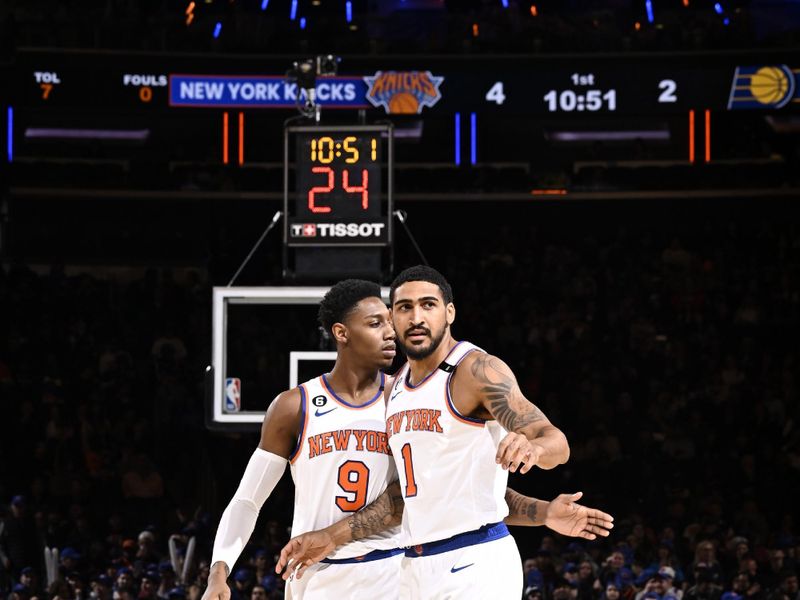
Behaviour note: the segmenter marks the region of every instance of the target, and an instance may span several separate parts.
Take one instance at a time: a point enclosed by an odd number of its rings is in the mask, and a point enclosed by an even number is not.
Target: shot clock
[[[288,246],[384,247],[391,243],[392,176],[391,125],[363,126],[322,126],[288,127],[285,132],[285,224],[284,239]]]

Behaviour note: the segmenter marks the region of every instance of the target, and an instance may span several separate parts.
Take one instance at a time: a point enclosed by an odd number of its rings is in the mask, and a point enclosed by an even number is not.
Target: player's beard
[[[436,337],[432,335],[430,346],[419,348],[405,344],[398,336],[395,341],[395,342],[407,358],[415,360],[422,360],[430,356],[437,350],[441,343],[447,330],[447,324]]]

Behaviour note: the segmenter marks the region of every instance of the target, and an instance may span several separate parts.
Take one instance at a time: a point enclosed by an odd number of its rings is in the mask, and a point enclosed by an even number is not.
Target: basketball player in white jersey
[[[345,280],[332,287],[320,303],[319,322],[335,338],[338,355],[333,371],[278,395],[269,407],[263,421],[260,444],[250,459],[237,491],[222,516],[214,543],[211,571],[203,600],[229,600],[230,592],[226,580],[253,531],[261,507],[289,464],[296,489],[292,531],[300,533],[325,527],[375,501],[397,477],[385,434],[384,374],[380,370],[391,366],[395,353],[395,334],[378,284],[360,280]],[[359,539],[337,549],[322,563],[315,565],[313,576],[287,583],[286,598],[329,599],[336,593],[341,597],[396,598],[402,552],[399,548],[397,527],[365,536],[358,526],[359,515],[353,528]]]
[[[533,466],[549,469],[568,460],[569,450],[565,436],[521,392],[513,374],[506,364],[467,342],[456,342],[449,331],[455,317],[451,288],[443,276],[431,268],[419,266],[404,271],[393,281],[391,294],[392,320],[408,360],[386,392],[386,431],[400,478],[398,483],[404,502],[402,517],[402,543],[406,548],[402,562],[401,599],[455,598],[519,598],[522,590],[521,559],[503,520],[513,524],[546,524],[563,533],[592,539],[597,535],[607,535],[613,519],[609,515],[574,504],[581,495],[561,496],[549,504],[522,497],[506,487],[508,471],[528,472]],[[276,571],[288,566],[302,578],[302,571],[336,547],[355,539],[351,517],[324,530],[295,538],[283,549]],[[397,521],[399,502],[391,502],[392,513],[381,500],[361,511],[360,521],[374,524],[365,531],[372,533]],[[397,495],[393,484],[386,494]],[[540,506],[548,515],[536,515]],[[509,519],[509,503],[514,514]]]

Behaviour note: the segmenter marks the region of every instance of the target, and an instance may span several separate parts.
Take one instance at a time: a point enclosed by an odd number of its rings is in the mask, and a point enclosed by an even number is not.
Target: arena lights
[[[456,166],[460,166],[461,162],[461,115],[457,112],[455,115],[455,150],[454,161]]]
[[[7,159],[10,164],[13,160],[13,107],[9,106],[7,110]]]
[[[239,129],[238,152],[238,164],[243,166],[244,162],[244,112],[239,112]]]
[[[297,0],[292,0],[290,12],[290,20],[296,20],[297,14],[298,3]]]
[[[503,8],[508,8],[509,4],[508,0],[501,0],[501,5],[502,3]]]
[[[722,15],[724,11],[722,5],[718,2],[717,1],[714,5],[714,9],[717,14]]]
[[[217,22],[213,33],[213,36],[216,40],[220,36],[222,28],[222,24],[221,22]]]
[[[626,130],[604,131],[556,131],[547,134],[547,138],[561,142],[611,141],[633,141],[638,139],[645,140],[657,140],[666,141],[670,139],[670,134],[668,130],[664,129],[654,129],[652,130]]]
[[[73,139],[96,140],[115,140],[144,141],[148,139],[150,135],[150,129],[130,130],[108,129],[84,129],[62,128],[26,128],[24,134],[25,139]]]
[[[304,30],[306,27],[306,19],[305,17],[301,17],[299,21],[299,25],[301,30]]]
[[[563,196],[567,195],[567,189],[562,189],[557,188],[555,189],[534,189],[530,192],[532,196]]]
[[[346,13],[346,19],[347,23],[351,23],[352,21],[352,2],[349,0],[345,3]]]
[[[704,115],[704,161],[707,163],[711,162],[711,111],[705,108]],[[690,109],[689,114],[689,162],[694,164],[696,160],[695,135],[696,137],[695,115],[695,111]]]
[[[647,14],[647,18],[649,23],[654,23],[654,14],[653,9],[652,0],[646,0],[645,3],[646,10]]]
[[[269,4],[269,0],[262,0],[261,6],[261,10],[264,11],[266,10]]]
[[[530,6],[530,12],[531,16],[536,17],[538,16],[538,10],[536,5],[535,4]]]
[[[471,165],[476,165],[477,161],[477,137],[476,133],[477,129],[477,122],[476,113],[472,112],[470,116],[470,130],[471,136],[470,143],[471,141],[470,150],[470,159]]]
[[[222,151],[222,162],[227,165],[229,162],[228,144],[229,142],[229,116],[228,112],[223,112],[223,138],[222,142],[223,146]]]
[[[726,27],[727,26],[730,24],[730,19],[726,17],[723,19],[723,23]]]

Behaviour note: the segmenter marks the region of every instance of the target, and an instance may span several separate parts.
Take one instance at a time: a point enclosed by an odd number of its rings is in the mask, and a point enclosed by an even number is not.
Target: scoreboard
[[[308,126],[288,127],[285,132],[285,193],[284,206],[285,216],[284,241],[289,246],[342,246],[383,247],[392,242],[392,129],[391,125],[357,126]]]
[[[343,75],[317,78],[316,98],[323,107],[344,110],[363,109],[375,114],[450,114],[461,111],[483,112],[535,117],[559,115],[605,115],[640,116],[684,114],[689,110],[735,111],[742,110],[797,112],[800,106],[800,50],[762,52],[527,56],[463,56],[341,57]],[[305,98],[294,83],[287,82],[284,73],[297,57],[273,56],[262,58],[211,55],[171,55],[66,51],[58,53],[21,50],[5,73],[2,103],[23,107],[57,106],[106,110],[167,110],[229,108],[290,110]]]

